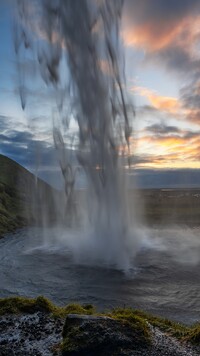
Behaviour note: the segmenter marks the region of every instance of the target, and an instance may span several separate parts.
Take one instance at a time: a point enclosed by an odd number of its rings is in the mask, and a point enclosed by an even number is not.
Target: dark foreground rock
[[[140,329],[134,328],[128,323],[124,321],[106,317],[80,315],[72,314],[68,315],[65,321],[61,318],[52,317],[49,313],[37,312],[33,314],[19,315],[7,315],[0,317],[0,356],[93,356],[184,356],[196,356],[200,355],[200,348],[189,346],[180,342],[158,329],[148,325],[149,333],[147,334]],[[147,336],[150,335],[150,340]]]
[[[62,347],[62,356],[136,356],[195,356],[200,355],[200,350],[191,348],[187,345],[183,345],[175,339],[162,332],[158,329],[148,325],[150,333],[150,340],[147,335],[142,329],[133,326],[128,323],[106,317],[87,316],[77,315],[69,315],[66,319],[63,331],[63,337],[64,341]]]
[[[143,329],[139,325],[137,328],[133,328],[128,322],[116,320],[109,317],[91,316],[87,315],[83,316],[77,315],[69,315],[66,319],[63,331],[63,340],[64,338],[62,354],[64,356],[70,355],[85,356],[95,355],[98,356],[102,355],[106,356],[115,355],[129,355],[134,350],[147,349],[150,343],[148,336]]]

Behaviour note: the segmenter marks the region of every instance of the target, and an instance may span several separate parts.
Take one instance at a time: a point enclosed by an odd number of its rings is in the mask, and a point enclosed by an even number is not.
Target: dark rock
[[[66,319],[63,330],[63,342],[62,355],[65,356],[71,355],[78,356],[94,356],[127,355],[131,355],[132,350],[144,350],[149,348],[149,341],[146,337],[145,333],[140,329],[133,328],[131,324],[125,321],[117,320],[107,317],[100,317],[85,315],[70,314]]]

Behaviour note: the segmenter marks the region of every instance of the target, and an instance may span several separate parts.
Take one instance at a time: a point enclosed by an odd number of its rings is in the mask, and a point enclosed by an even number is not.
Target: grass
[[[73,303],[63,307],[59,307],[55,305],[50,301],[46,297],[40,296],[34,299],[22,297],[14,297],[4,298],[0,299],[0,315],[11,314],[17,314],[26,313],[31,314],[40,311],[51,314],[55,317],[64,318],[69,314],[79,314],[88,315],[95,314],[95,309],[92,305],[88,304],[84,306],[77,303]]]
[[[185,340],[191,342],[193,344],[200,344],[200,323],[199,323],[195,325],[190,329],[185,337]]]
[[[7,314],[16,314],[25,313],[32,314],[38,311],[41,311],[47,313],[53,313],[56,308],[50,301],[42,296],[40,296],[35,299],[31,299],[22,297],[16,297],[6,298],[0,299],[0,314],[1,316]]]
[[[131,320],[131,318],[137,320],[137,317],[144,322],[147,322],[153,326],[156,327],[181,341],[185,341],[189,342],[193,344],[200,344],[200,323],[195,324],[191,326],[187,326],[183,324],[169,320],[169,319],[158,317],[140,310],[136,310],[131,308],[118,308],[113,311],[110,315],[119,318],[124,318],[127,320]]]
[[[170,334],[175,337],[180,339],[185,336],[187,332],[190,328],[185,325],[172,321],[168,319],[156,316],[153,315],[140,310],[136,310],[131,308],[116,308],[112,313],[120,316],[121,317],[129,318],[133,317],[142,319],[144,321],[142,322],[147,322],[152,325],[152,326],[157,327],[161,330]]]
[[[156,327],[174,337],[180,340],[190,342],[194,344],[200,344],[200,323],[191,326],[187,326],[176,322],[147,313],[143,311],[130,308],[117,308],[107,312],[98,313],[92,304],[82,305],[75,303],[69,304],[63,307],[56,306],[46,298],[42,296],[40,296],[34,299],[19,297],[13,297],[0,299],[0,315],[2,316],[8,314],[19,314],[23,313],[32,314],[39,311],[50,314],[54,317],[64,319],[69,314],[91,315],[100,316],[107,316],[119,321],[128,323],[141,335],[148,341],[150,337],[150,334],[148,325],[150,324],[155,327]],[[63,328],[63,336],[67,331]]]

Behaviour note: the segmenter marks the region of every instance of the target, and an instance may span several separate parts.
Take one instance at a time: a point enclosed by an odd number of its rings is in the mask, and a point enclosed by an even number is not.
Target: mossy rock
[[[132,323],[124,319],[118,320],[110,317],[102,316],[80,315],[70,314],[66,319],[63,331],[62,355],[65,356],[71,355],[84,356],[95,355],[99,356],[104,355],[104,356],[111,355],[121,355],[125,352],[128,352],[135,349],[145,349],[149,347],[150,343],[150,334],[147,330],[147,325],[138,318],[136,322]]]

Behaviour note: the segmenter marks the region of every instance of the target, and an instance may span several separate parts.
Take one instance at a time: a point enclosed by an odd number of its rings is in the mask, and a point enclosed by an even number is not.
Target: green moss
[[[41,296],[37,297],[39,298],[33,299],[26,298],[20,297],[15,297],[0,299],[0,315],[9,314],[30,313],[35,313],[36,311],[40,311],[50,313],[52,313],[56,307],[47,299]]]
[[[96,312],[96,308],[91,304],[83,304],[83,306],[84,310],[88,312],[88,315],[91,315],[95,313]]]
[[[69,304],[64,307],[60,307],[56,306],[50,301],[46,297],[40,296],[35,299],[20,297],[16,297],[4,298],[0,299],[0,315],[9,314],[29,313],[33,313],[37,311],[43,311],[41,312],[51,313],[54,317],[65,318],[69,314],[79,314],[90,315],[95,313],[95,308],[91,305],[85,305],[81,306],[80,304],[76,303]]]
[[[162,331],[170,333],[171,335],[180,339],[184,337],[188,332],[189,329],[190,328],[185,325],[169,320],[169,319],[156,316],[153,315],[139,310],[135,310],[134,313],[139,316],[141,317],[153,326],[157,327]]]
[[[64,318],[69,314],[75,314],[90,315],[95,314],[95,308],[91,305],[81,305],[77,303],[71,303],[66,306],[62,307],[55,307],[53,312],[53,316],[57,318]]]
[[[191,342],[193,344],[200,344],[200,323],[196,325],[191,328],[190,329],[187,334],[185,338],[185,340]]]
[[[129,308],[125,309],[126,308],[117,308],[107,315],[117,320],[125,321],[129,323],[140,338],[143,337],[146,342],[150,342],[150,333],[148,325],[146,320],[140,316],[137,315],[133,309]]]
[[[35,311],[35,300],[33,299],[29,299],[21,297],[10,297],[12,298],[8,298],[2,299],[0,301],[0,315],[9,314],[28,313],[34,313]]]
[[[78,314],[89,315],[94,314],[95,310],[95,308],[91,305],[85,305],[81,306],[80,304],[75,303],[67,305],[64,309],[66,314]]]
[[[52,303],[46,298],[42,296],[40,296],[35,299],[35,306],[37,310],[49,313],[55,312],[54,311],[56,308],[53,303]]]
[[[135,323],[138,319],[141,322],[148,323],[155,327],[157,327],[164,332],[166,332],[175,337],[181,339],[185,337],[191,329],[185,325],[172,321],[168,319],[156,316],[153,315],[143,311],[130,308],[123,309],[121,308],[117,308],[109,315],[113,315],[117,317],[124,318],[131,321],[131,318]]]
[[[91,305],[87,304],[87,305],[80,306],[82,305],[75,303],[71,304],[70,304],[63,308],[61,308],[61,314],[66,317],[69,314],[89,315],[97,315],[96,311],[95,313],[95,308]],[[67,336],[69,331],[67,322],[66,324],[65,322],[63,329],[63,334],[62,332],[63,337],[65,337]]]

